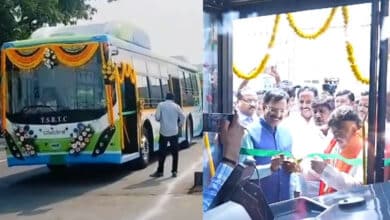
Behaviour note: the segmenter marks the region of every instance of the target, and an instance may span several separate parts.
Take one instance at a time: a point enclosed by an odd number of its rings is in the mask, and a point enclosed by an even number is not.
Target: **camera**
[[[322,86],[323,91],[325,91],[329,93],[329,94],[333,96],[337,88],[339,80],[338,78],[325,78],[324,80],[324,84]]]

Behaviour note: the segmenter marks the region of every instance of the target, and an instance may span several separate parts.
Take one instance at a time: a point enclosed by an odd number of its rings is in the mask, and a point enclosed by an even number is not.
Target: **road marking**
[[[164,205],[168,202],[170,195],[169,195],[175,188],[178,183],[185,179],[186,176],[193,174],[193,173],[196,168],[197,167],[201,165],[202,161],[203,158],[201,156],[200,160],[194,162],[191,167],[184,172],[180,175],[180,173],[176,180],[169,184],[166,191],[162,193],[162,197],[158,200],[154,206],[149,207],[153,207],[142,216],[136,219],[148,220],[149,219],[157,219],[158,214],[163,211],[164,211]]]

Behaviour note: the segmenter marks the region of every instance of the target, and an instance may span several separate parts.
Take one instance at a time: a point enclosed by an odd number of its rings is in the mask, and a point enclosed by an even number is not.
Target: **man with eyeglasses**
[[[276,150],[291,152],[292,139],[289,131],[285,128],[279,125],[283,119],[288,108],[288,103],[289,97],[287,93],[281,89],[272,89],[265,93],[263,102],[264,116],[247,127],[246,133],[243,139],[243,148],[253,149]],[[265,197],[268,203],[272,203],[289,199],[290,197],[290,173],[296,170],[296,163],[286,161],[283,165],[282,168],[259,181],[264,192]],[[255,156],[256,165],[263,165],[271,163],[271,157],[259,157]],[[253,157],[242,155],[240,159],[241,161],[254,158]]]
[[[257,104],[258,101],[256,92],[252,89],[246,86],[246,87],[241,88],[237,93],[237,105],[236,107],[239,118],[239,120],[240,124],[244,127],[246,127],[250,124],[258,119],[256,114]]]

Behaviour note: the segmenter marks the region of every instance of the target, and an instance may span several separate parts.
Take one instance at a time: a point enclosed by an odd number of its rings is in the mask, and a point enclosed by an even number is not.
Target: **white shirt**
[[[156,110],[155,117],[156,121],[160,121],[160,134],[167,137],[173,136],[178,134],[178,126],[181,126],[180,127],[184,124],[185,118],[184,112],[182,110],[179,105],[177,105],[174,101],[170,100],[166,100],[166,101],[159,103]]]
[[[301,116],[300,112],[296,112],[287,117],[282,123],[290,130],[292,137],[292,153],[296,159],[300,159],[312,153],[323,153],[324,150],[329,143],[326,139],[332,137],[332,135],[328,133],[327,137],[320,131],[319,127],[315,125],[313,117],[308,121]],[[299,192],[303,195],[308,197],[312,197],[318,195],[319,185],[319,178],[306,178],[306,172],[310,167],[310,160],[304,159],[300,165],[303,170],[304,174],[298,173],[292,173],[290,181],[290,187],[292,195],[294,191]]]
[[[299,112],[291,115],[281,122],[288,128],[291,133],[292,139],[292,153],[297,159],[302,158],[308,154],[312,153],[316,153],[323,152],[324,148],[319,146],[318,139],[319,137],[318,128],[315,124],[312,117],[308,122],[301,116]]]
[[[240,125],[244,127],[245,128],[252,123],[259,119],[255,113],[251,116],[248,116],[242,113],[237,109],[237,113],[239,118],[239,121]]]
[[[333,166],[327,164],[322,173],[320,177],[328,186],[333,188],[337,190],[337,191],[346,190],[350,189],[350,188],[355,186],[362,185],[363,183],[363,169],[362,164],[357,166],[352,166],[349,172],[347,173],[342,172],[338,170]],[[340,149],[339,149],[338,145],[336,145],[334,150],[330,153],[339,153]],[[357,158],[363,159],[363,151],[361,151],[358,156]]]

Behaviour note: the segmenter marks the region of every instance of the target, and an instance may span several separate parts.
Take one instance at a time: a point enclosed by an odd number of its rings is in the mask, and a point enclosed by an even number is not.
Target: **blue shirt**
[[[263,117],[261,119],[253,123],[247,128],[247,132],[243,139],[243,147],[246,148],[252,149],[281,150],[291,152],[292,140],[290,133],[286,128],[279,126],[275,129],[270,126]],[[261,179],[260,182],[266,199],[268,203],[272,203],[284,200],[290,199],[290,173],[283,169],[280,170],[267,177]],[[271,157],[255,157],[256,163],[258,165],[262,165],[271,163]]]
[[[224,164],[226,163],[219,163],[215,174],[212,178],[210,183],[207,187],[203,192],[203,210],[204,212],[208,210],[211,203],[221,188],[232,172],[234,168],[230,167],[231,166]]]

